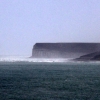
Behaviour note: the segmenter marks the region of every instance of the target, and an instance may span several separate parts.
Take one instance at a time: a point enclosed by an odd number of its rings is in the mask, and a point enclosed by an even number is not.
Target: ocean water
[[[65,59],[34,59],[19,57],[21,58],[13,57],[4,57],[0,58],[0,100],[100,100],[100,62],[77,62],[69,61]]]

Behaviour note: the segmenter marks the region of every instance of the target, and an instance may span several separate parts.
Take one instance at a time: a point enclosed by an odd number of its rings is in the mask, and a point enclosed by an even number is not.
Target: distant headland
[[[77,60],[100,60],[100,43],[36,43],[33,47],[32,52],[32,56],[30,57],[35,58],[71,58]]]

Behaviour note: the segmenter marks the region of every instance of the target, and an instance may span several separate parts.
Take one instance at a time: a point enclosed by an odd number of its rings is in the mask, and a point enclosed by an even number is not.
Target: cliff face
[[[100,43],[37,43],[33,46],[32,53],[32,57],[37,58],[76,58],[80,56],[94,52],[100,51]]]

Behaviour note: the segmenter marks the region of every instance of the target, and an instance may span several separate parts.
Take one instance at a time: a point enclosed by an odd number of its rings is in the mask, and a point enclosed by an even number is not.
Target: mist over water
[[[27,56],[3,56],[1,57],[0,58],[0,62],[65,62],[70,61],[71,58],[64,58],[66,59],[60,58],[31,58]]]
[[[0,63],[5,63],[3,64],[10,63],[24,63],[29,64],[34,63],[32,64],[37,63],[50,63],[51,64],[55,63],[58,64],[56,63],[60,64],[58,63],[65,64],[100,64],[100,61],[74,61],[73,58],[31,58],[27,56],[1,56],[0,59]]]

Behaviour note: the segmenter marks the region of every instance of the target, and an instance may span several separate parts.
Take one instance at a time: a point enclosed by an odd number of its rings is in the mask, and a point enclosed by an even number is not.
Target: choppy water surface
[[[98,62],[55,62],[51,63],[43,62],[4,62],[0,61],[0,100],[100,100],[100,63]]]

